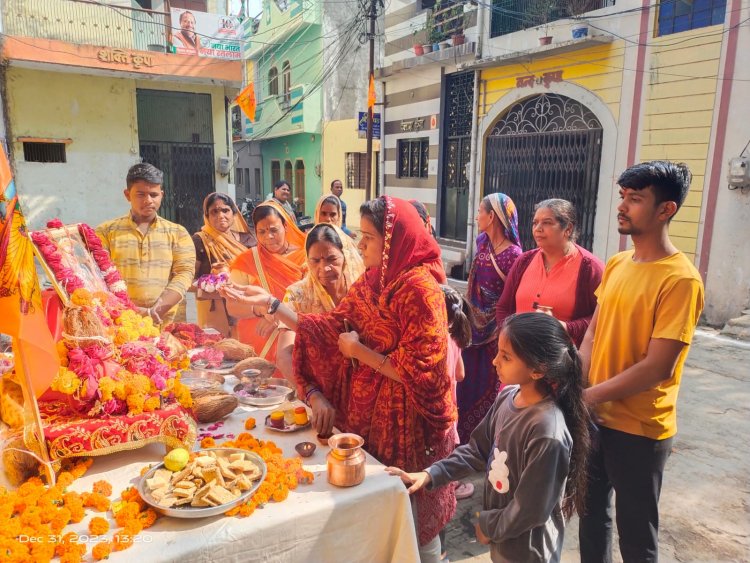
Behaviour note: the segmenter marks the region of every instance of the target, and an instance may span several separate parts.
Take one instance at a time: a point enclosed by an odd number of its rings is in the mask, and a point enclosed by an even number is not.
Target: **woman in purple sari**
[[[457,385],[457,398],[459,415],[458,432],[462,444],[467,443],[471,433],[493,404],[500,387],[492,362],[497,352],[497,327],[495,319],[495,307],[502,293],[506,276],[517,257],[522,253],[518,228],[518,217],[515,205],[509,196],[501,193],[493,193],[482,199],[476,219],[478,228],[481,232],[476,241],[477,249],[469,275],[467,296],[474,314],[474,322],[471,346],[463,351],[466,378]],[[457,496],[470,496],[469,482],[457,488]]]

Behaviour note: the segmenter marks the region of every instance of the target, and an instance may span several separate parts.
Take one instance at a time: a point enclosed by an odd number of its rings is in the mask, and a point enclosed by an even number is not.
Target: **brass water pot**
[[[365,474],[366,456],[362,448],[364,441],[362,437],[351,433],[342,433],[331,436],[327,441],[331,449],[327,456],[327,465],[328,481],[335,486],[346,487],[358,485],[364,480]]]

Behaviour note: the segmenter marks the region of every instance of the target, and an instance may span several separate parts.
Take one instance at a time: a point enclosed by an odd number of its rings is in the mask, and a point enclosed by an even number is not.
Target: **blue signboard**
[[[378,113],[373,113],[373,138],[381,138],[381,115]],[[366,134],[367,128],[367,112],[358,112],[358,132]]]

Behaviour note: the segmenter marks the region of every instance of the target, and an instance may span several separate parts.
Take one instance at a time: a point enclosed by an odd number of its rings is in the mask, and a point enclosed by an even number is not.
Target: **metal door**
[[[440,190],[440,236],[461,241],[466,241],[469,194],[469,182],[466,169],[471,157],[471,129],[473,114],[474,72],[450,74],[446,79],[446,90],[445,117],[443,123],[443,166]]]
[[[580,233],[578,241],[585,248],[592,250],[602,142],[602,126],[590,110],[573,99],[553,94],[543,94],[517,103],[496,123],[486,141],[485,156],[484,195],[500,191],[511,197],[518,208],[520,237],[525,250],[535,247],[531,227],[535,204],[544,199],[559,198],[571,201],[578,212]]]
[[[143,161],[154,165],[164,172],[164,197],[159,214],[166,219],[181,224],[191,233],[197,232],[203,224],[202,202],[205,197],[215,189],[213,127],[210,95],[137,89],[137,101],[140,154]]]

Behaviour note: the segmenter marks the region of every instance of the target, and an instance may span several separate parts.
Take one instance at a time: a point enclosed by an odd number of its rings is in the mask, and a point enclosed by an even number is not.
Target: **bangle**
[[[386,354],[383,359],[380,363],[376,369],[376,370],[377,373],[381,373],[381,370],[386,362],[389,358],[388,354],[387,356]]]
[[[317,387],[313,387],[307,391],[304,402],[309,406],[309,401],[312,395],[316,392],[320,392],[322,393],[320,389]]]

